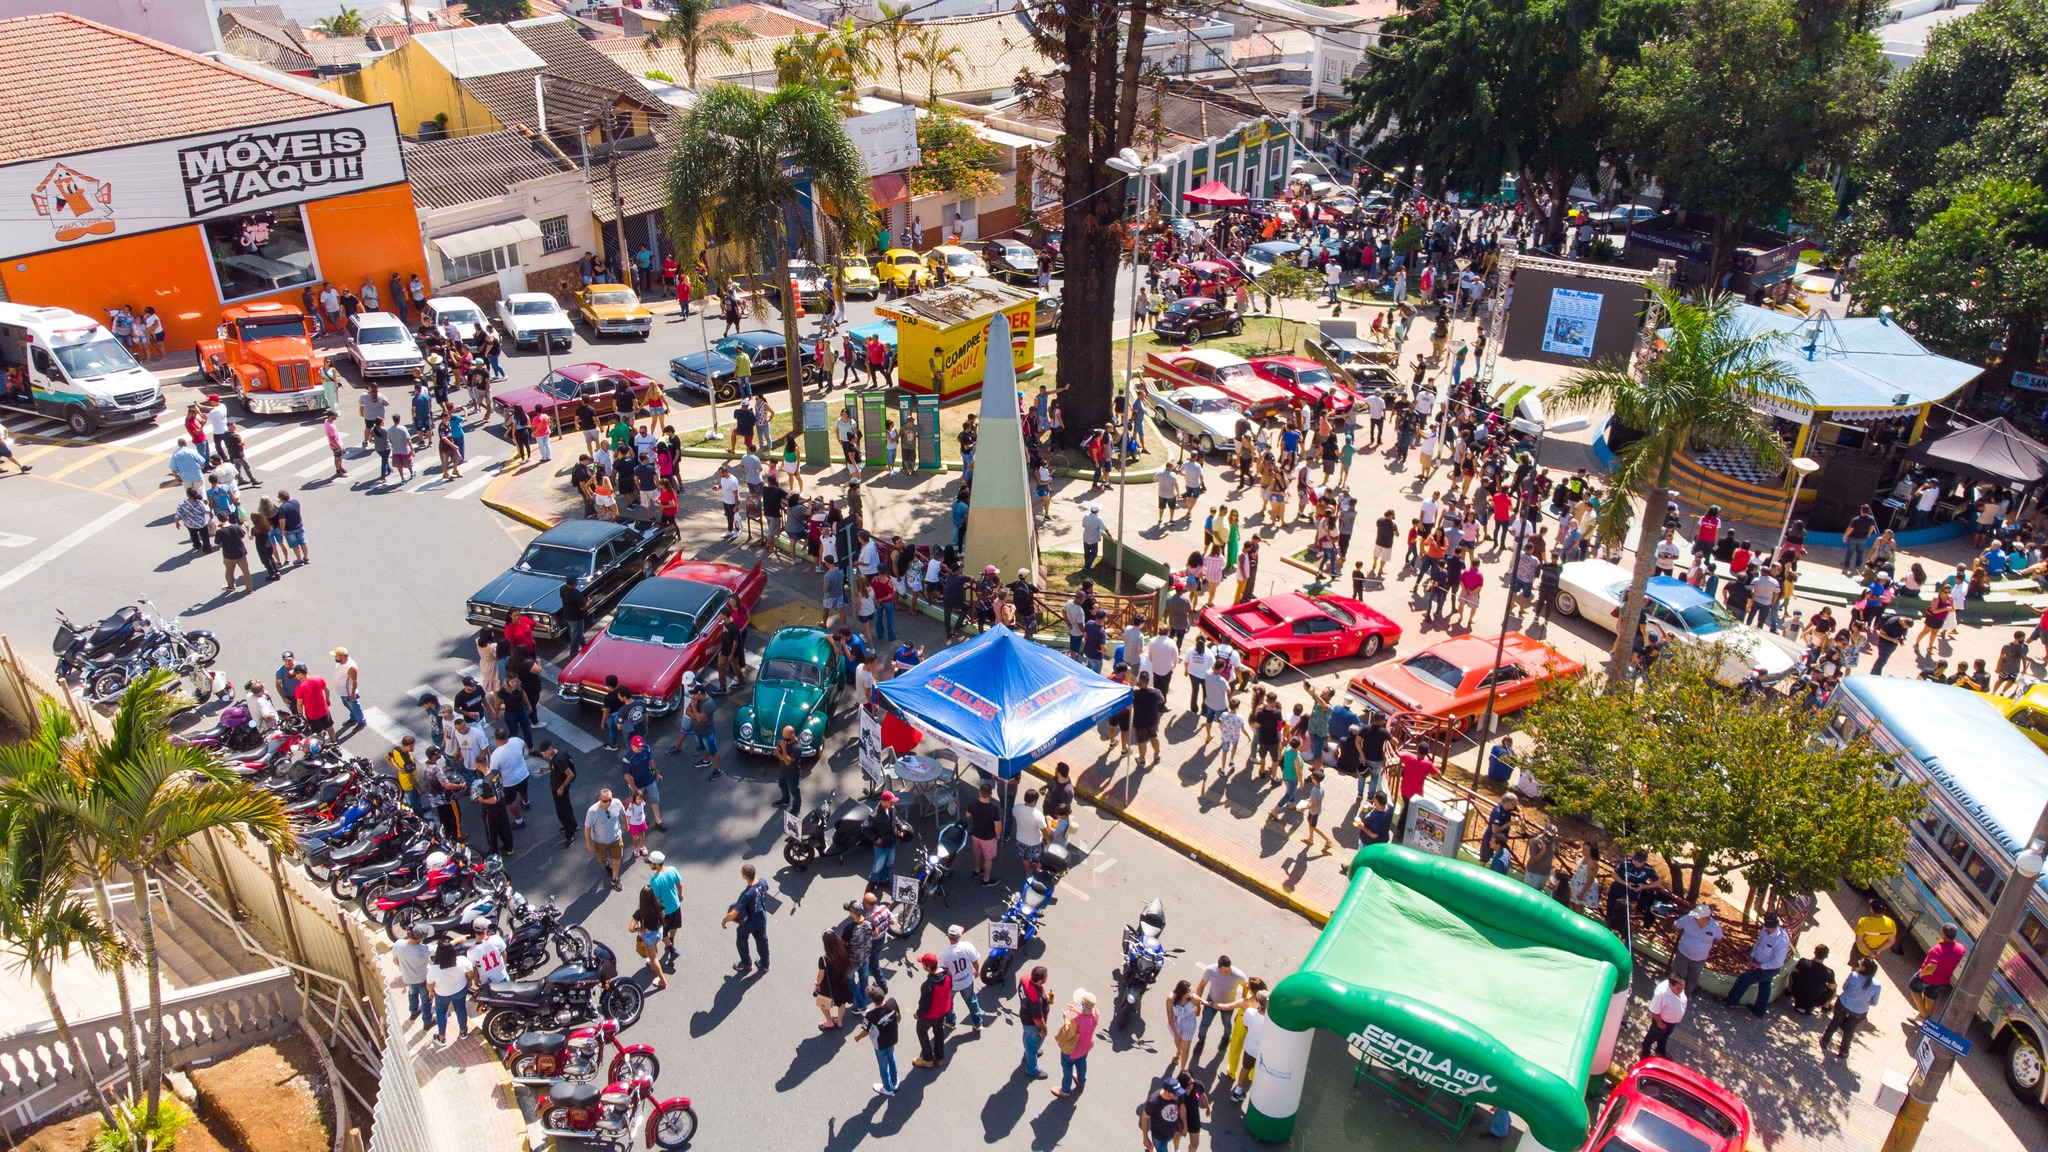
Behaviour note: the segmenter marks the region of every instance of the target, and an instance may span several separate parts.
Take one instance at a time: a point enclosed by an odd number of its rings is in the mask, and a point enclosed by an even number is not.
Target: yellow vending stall
[[[877,305],[876,314],[894,320],[897,326],[898,381],[902,388],[948,400],[980,390],[987,361],[989,320],[998,313],[1006,315],[1011,332],[1009,353],[1019,374],[1035,364],[1034,322],[1037,292],[987,278],[975,277]]]

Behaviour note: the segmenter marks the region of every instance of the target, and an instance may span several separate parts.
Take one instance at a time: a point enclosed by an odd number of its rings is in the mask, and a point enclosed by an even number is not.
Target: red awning
[[[1244,194],[1235,191],[1220,181],[1212,180],[1185,193],[1183,198],[1188,202],[1205,205],[1226,207],[1248,205],[1250,198]]]
[[[910,199],[910,189],[906,175],[902,173],[884,173],[871,178],[871,193],[876,207],[884,209],[907,203]]]

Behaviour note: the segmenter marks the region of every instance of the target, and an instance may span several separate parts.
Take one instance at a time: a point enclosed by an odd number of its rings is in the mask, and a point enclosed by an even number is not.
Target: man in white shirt
[[[1107,526],[1100,514],[1100,503],[1091,502],[1081,522],[1084,560],[1083,571],[1085,572],[1093,567],[1098,552]]]
[[[479,916],[471,923],[476,939],[466,953],[473,966],[472,978],[480,984],[496,984],[510,980],[505,941],[495,931],[493,924],[488,918]]]
[[[880,563],[878,543],[867,530],[862,530],[859,535],[862,542],[857,559],[857,568],[863,576],[871,579],[878,574]]]
[[[1377,447],[1383,442],[1386,403],[1382,393],[1374,392],[1366,397],[1365,404],[1369,427],[1368,447]]]
[[[1442,514],[1443,506],[1440,499],[1441,493],[1437,491],[1432,491],[1428,499],[1421,504],[1418,511],[1424,530],[1435,529]]]
[[[940,951],[939,960],[950,976],[952,987],[966,1005],[974,1031],[978,1033],[983,1026],[983,1014],[976,990],[976,984],[981,957],[974,943],[964,937],[964,929],[957,924],[947,928],[949,944]],[[949,1006],[946,1025],[953,1026],[957,1018]]]
[[[528,781],[530,774],[527,763],[528,750],[522,738],[510,735],[505,727],[495,729],[495,746],[489,755],[488,770],[497,774],[515,828],[524,827],[523,812],[528,800]]]
[[[1153,637],[1146,646],[1146,661],[1153,685],[1163,697],[1169,697],[1172,678],[1180,661],[1178,648],[1170,635],[1162,633]]]
[[[1036,789],[1027,789],[1018,803],[1014,804],[1010,813],[1012,833],[1015,837],[1022,866],[1027,875],[1037,871],[1045,842],[1048,819],[1039,806],[1040,792]]]
[[[727,525],[723,538],[728,540],[736,538],[739,533],[737,521],[739,482],[732,474],[729,468],[721,465],[717,473],[716,484]]]
[[[1214,657],[1205,638],[1197,637],[1194,648],[1183,661],[1191,683],[1191,692],[1189,700],[1189,712],[1196,712],[1200,709],[1205,680],[1209,677],[1214,664]]]
[[[1205,481],[1201,459],[1195,455],[1190,455],[1181,465],[1184,498],[1187,502],[1187,508],[1190,518],[1197,510],[1197,504],[1205,489]]]
[[[1179,475],[1170,468],[1163,468],[1157,473],[1156,483],[1158,498],[1158,515],[1155,524],[1163,524],[1176,516],[1179,494]]]
[[[1690,915],[1680,919],[1677,926],[1677,941],[1669,969],[1669,977],[1681,980],[1683,988],[1689,993],[1697,987],[1699,977],[1714,946],[1725,933],[1705,902],[1695,905]]]
[[[1763,929],[1749,953],[1753,965],[1740,975],[1732,986],[1726,999],[1726,1004],[1730,1009],[1738,1007],[1751,987],[1758,990],[1752,1013],[1760,1019],[1766,1016],[1777,977],[1789,958],[1792,946],[1789,934],[1782,926],[1776,913],[1766,913],[1763,920]]]
[[[596,801],[587,809],[584,820],[584,830],[587,848],[605,867],[612,891],[621,891],[619,872],[623,861],[624,803],[615,798],[610,788],[600,790]]]
[[[1683,981],[1674,975],[1659,986],[1649,1005],[1651,1020],[1640,1047],[1639,1056],[1646,1057],[1652,1054],[1668,1057],[1667,1046],[1669,1035],[1683,1019],[1689,1005]]]
[[[1675,529],[1665,528],[1661,539],[1655,548],[1655,570],[1659,576],[1672,577],[1682,551],[1675,538]]]
[[[478,725],[471,722],[465,717],[458,716],[448,739],[450,745],[449,756],[464,772],[481,773],[486,769],[477,761],[490,747],[490,742]]]
[[[1069,651],[1071,655],[1078,659],[1081,653],[1083,637],[1086,620],[1086,612],[1083,601],[1083,593],[1077,590],[1074,595],[1062,608],[1062,614],[1068,630]]]

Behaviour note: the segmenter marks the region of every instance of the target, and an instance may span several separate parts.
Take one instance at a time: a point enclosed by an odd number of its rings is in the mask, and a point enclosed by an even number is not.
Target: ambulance
[[[150,421],[167,406],[157,381],[100,322],[65,309],[0,302],[0,408],[46,416],[63,421],[75,435],[89,435],[107,427]]]

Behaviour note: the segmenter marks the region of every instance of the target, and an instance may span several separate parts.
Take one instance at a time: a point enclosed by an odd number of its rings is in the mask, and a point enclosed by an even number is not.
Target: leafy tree
[[[532,17],[533,13],[529,0],[465,0],[463,15],[472,22],[479,24],[503,24]]]
[[[1613,68],[1633,61],[1643,40],[1669,22],[1677,0],[1400,0],[1401,13],[1385,22],[1382,42],[1367,57],[1364,73],[1346,82],[1352,105],[1332,123],[1337,128],[1361,127],[1374,140],[1366,155],[1385,166],[1421,164],[1427,191],[1464,190],[1491,196],[1505,173],[1514,174],[1548,214],[1547,234],[1560,233],[1574,183],[1597,184],[1611,132],[1606,94]]]
[[[1868,312],[1887,304],[1895,309],[1902,323],[1929,342],[1958,355],[1975,360],[1997,341],[2003,341],[2002,367],[2023,370],[2039,363],[2042,325],[2048,322],[2048,197],[2038,183],[1977,173],[1936,192],[1947,205],[1920,225],[1911,239],[1882,239],[1863,252],[1857,284],[1858,309]]]
[[[904,98],[909,98],[904,72],[906,56],[914,51],[920,26],[907,18],[915,0],[906,0],[903,4],[893,5],[883,0],[878,5],[879,18],[865,29],[873,40],[878,56],[891,64],[895,78],[895,91]]]
[[[646,34],[642,44],[648,52],[668,44],[675,44],[682,53],[687,86],[694,91],[697,87],[700,58],[706,50],[716,51],[729,58],[734,55],[734,44],[754,38],[752,30],[734,22],[712,22],[709,18],[720,6],[716,0],[672,0],[667,19]]]
[[[1608,480],[1613,495],[1599,510],[1602,537],[1615,541],[1627,535],[1638,497],[1645,503],[1630,586],[1622,610],[1609,666],[1610,677],[1621,681],[1630,663],[1661,521],[1657,513],[1669,490],[1675,457],[1684,447],[1743,447],[1768,467],[1784,458],[1784,447],[1768,420],[1748,404],[1752,397],[1767,396],[1799,401],[1808,397],[1804,385],[1777,360],[1778,334],[1745,332],[1735,320],[1735,299],[1724,294],[1693,299],[1653,286],[1653,307],[1662,311],[1668,330],[1658,350],[1639,373],[1626,363],[1600,364],[1575,371],[1545,402],[1561,412],[1611,410],[1617,422],[1643,435],[1619,450]]]
[[[331,36],[344,37],[363,36],[366,32],[368,27],[359,10],[351,7],[344,6],[339,8],[335,16],[319,19],[315,25],[323,32]]]
[[[1643,47],[1639,61],[1617,71],[1612,84],[1618,140],[1626,145],[1636,167],[1659,183],[1667,200],[1714,217],[1711,281],[1716,284],[1731,265],[1744,225],[1777,219],[1795,201],[1800,173],[1812,161],[1846,161],[1851,143],[1871,120],[1884,65],[1869,29],[1876,7],[1869,0],[1692,0],[1681,10],[1677,35]]]
[[[778,86],[809,85],[827,94],[842,113],[851,115],[856,107],[860,82],[879,76],[880,65],[869,30],[855,27],[850,18],[838,25],[815,33],[796,33],[772,53]]]
[[[1000,157],[1000,148],[977,133],[973,124],[936,104],[919,115],[916,128],[921,162],[911,171],[911,190],[918,197],[941,192],[966,198],[990,195],[999,190],[1003,182],[993,166]]]
[[[940,74],[948,75],[957,81],[964,80],[965,73],[961,65],[967,55],[961,46],[946,39],[940,29],[928,23],[919,27],[911,50],[903,57],[903,61],[914,65],[925,73],[928,81],[928,105],[936,107],[938,102],[937,87]]]
[[[706,90],[682,119],[666,172],[668,229],[680,266],[694,266],[709,233],[731,237],[744,251],[749,269],[774,261],[777,284],[789,284],[790,241],[784,230],[788,213],[809,206],[799,195],[795,173],[806,173],[818,203],[844,237],[861,243],[872,230],[872,208],[865,161],[848,137],[834,99],[813,85],[787,85],[769,94],[722,83]],[[787,375],[791,412],[802,412],[803,372],[793,370]],[[783,326],[787,349],[799,349],[796,308],[784,308]]]
[[[1831,889],[1844,879],[1864,885],[1895,871],[1903,862],[1907,826],[1925,804],[1921,785],[1898,785],[1887,755],[1863,736],[1843,747],[1824,739],[1827,716],[1780,697],[1738,703],[1714,678],[1722,656],[1716,647],[1671,649],[1639,685],[1583,677],[1556,690],[1529,711],[1520,732],[1531,740],[1518,759],[1542,781],[1551,810],[1583,814],[1624,844],[1656,852],[1674,863],[1674,886],[1696,901],[1705,880],[1745,872],[1752,887],[1782,895]]]

